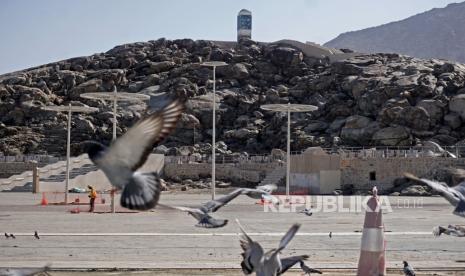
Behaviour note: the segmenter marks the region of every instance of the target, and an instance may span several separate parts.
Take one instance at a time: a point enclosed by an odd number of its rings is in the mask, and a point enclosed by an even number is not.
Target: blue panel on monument
[[[239,15],[238,18],[237,26],[238,30],[243,29],[251,30],[252,26],[252,16],[250,15]]]

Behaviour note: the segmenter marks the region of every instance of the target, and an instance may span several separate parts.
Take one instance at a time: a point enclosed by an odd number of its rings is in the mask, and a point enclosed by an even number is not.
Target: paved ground
[[[318,212],[310,217],[295,213],[264,212],[263,206],[254,204],[255,200],[245,197],[239,198],[216,213],[215,217],[230,219],[230,224],[221,229],[211,230],[194,227],[194,219],[184,213],[159,207],[153,211],[136,213],[124,212],[115,214],[101,213],[69,213],[76,206],[38,206],[41,196],[24,193],[0,193],[0,232],[15,233],[17,238],[13,240],[0,236],[0,267],[41,266],[49,262],[54,269],[103,269],[116,268],[159,269],[151,272],[133,272],[138,275],[239,275],[240,251],[237,233],[239,229],[233,219],[239,218],[246,229],[267,249],[276,246],[282,234],[295,222],[302,222],[302,228],[282,255],[306,254],[310,255],[309,265],[324,270],[326,275],[350,275],[357,266],[360,244],[360,233],[365,213],[334,213]],[[399,271],[403,259],[407,260],[415,267],[425,269],[425,276],[434,271],[439,275],[465,275],[465,239],[447,236],[436,238],[430,232],[435,225],[464,224],[464,220],[451,214],[452,209],[444,199],[438,197],[420,198],[388,197],[393,213],[385,212],[384,219],[386,230],[388,267],[393,271]],[[165,204],[193,206],[210,198],[209,194],[175,194],[164,193],[160,201]],[[119,272],[95,272],[88,275],[124,275]],[[345,207],[356,201],[353,197],[343,197]],[[53,272],[52,275],[78,275],[80,272]],[[99,205],[97,211],[109,211],[108,205]],[[33,233],[36,229],[41,236],[40,240],[34,239]],[[449,269],[461,270],[461,272],[447,273]],[[330,231],[334,232],[332,239],[327,235]],[[80,206],[80,210],[86,210],[87,206]],[[288,275],[299,275],[296,271]],[[298,209],[303,208],[293,204]]]

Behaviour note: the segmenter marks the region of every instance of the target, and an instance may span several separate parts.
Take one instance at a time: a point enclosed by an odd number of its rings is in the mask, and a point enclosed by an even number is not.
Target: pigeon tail
[[[465,217],[465,201],[462,197],[458,203],[453,213],[453,214],[463,217]]]
[[[136,172],[133,175],[128,184],[124,186],[123,192],[121,196],[121,206],[129,209],[136,210],[146,210],[154,208],[157,204],[160,196],[161,190],[161,183],[159,178],[158,173],[154,172],[148,173],[140,173]]]

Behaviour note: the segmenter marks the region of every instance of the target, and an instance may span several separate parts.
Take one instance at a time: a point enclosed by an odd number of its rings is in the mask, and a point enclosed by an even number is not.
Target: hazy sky
[[[146,41],[163,37],[170,39],[184,38],[222,40],[236,40],[236,15],[240,9],[245,8],[253,12],[252,39],[260,41],[274,41],[286,38],[323,44],[343,32],[360,29],[399,20],[436,7],[443,7],[450,3],[462,1],[435,0],[203,0],[41,0],[0,0],[0,74],[77,56],[89,55],[100,52],[104,52],[119,44],[140,41]]]

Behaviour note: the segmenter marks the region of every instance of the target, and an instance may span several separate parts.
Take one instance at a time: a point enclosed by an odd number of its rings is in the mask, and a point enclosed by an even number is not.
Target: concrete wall
[[[359,158],[345,159],[341,160],[341,176],[342,184],[353,184],[356,189],[370,189],[372,185],[376,185],[381,190],[391,189],[394,179],[401,177],[405,171],[418,175],[422,175],[430,171],[434,168],[452,166],[462,166],[465,162],[465,158],[459,158],[457,159],[453,158],[431,157],[413,158],[391,157],[393,158],[373,158],[363,159]],[[375,172],[376,180],[370,180],[370,172]]]
[[[318,148],[312,148],[299,155],[291,155],[291,173],[313,173],[318,172],[322,170],[340,170],[340,156],[335,154],[329,155],[325,152]]]
[[[34,165],[30,162],[0,162],[0,178],[7,178],[13,175],[23,173],[24,171],[28,171],[32,170],[33,166]]]
[[[249,182],[258,183],[263,179],[267,172],[272,170],[277,167],[283,165],[276,163],[247,163],[243,164],[216,164],[216,178],[221,180],[234,179],[243,180]],[[164,176],[169,178],[178,177],[185,179],[188,178],[193,179],[197,179],[202,175],[211,175],[211,163],[192,163],[180,164],[166,163],[163,170]]]

